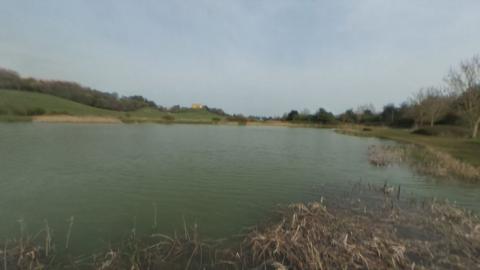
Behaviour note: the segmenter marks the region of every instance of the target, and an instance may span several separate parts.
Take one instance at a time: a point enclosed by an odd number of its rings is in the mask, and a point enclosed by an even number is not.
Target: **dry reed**
[[[24,233],[22,225],[20,240],[6,241],[2,253],[4,269],[94,269],[99,270],[134,269],[274,269],[278,270],[291,269],[423,269],[480,269],[480,219],[472,213],[445,202],[425,201],[418,203],[410,198],[400,199],[400,189],[387,186],[380,187],[358,184],[350,198],[327,204],[322,199],[318,202],[293,204],[281,210],[273,222],[266,223],[261,227],[252,229],[237,242],[233,241],[226,243],[201,238],[196,224],[189,226],[184,221],[183,232],[168,235],[157,233],[141,237],[137,235],[135,222],[130,236],[122,242],[94,255],[64,259],[56,258],[51,232],[47,222],[44,230],[32,238]]]
[[[415,145],[398,145],[394,146],[378,145],[371,145],[368,153],[370,163],[376,166],[388,166],[396,163],[405,162],[419,172],[437,177],[448,178],[453,178],[475,182],[480,180],[480,169],[471,165],[454,158],[448,154],[438,151],[428,147],[423,147]]]

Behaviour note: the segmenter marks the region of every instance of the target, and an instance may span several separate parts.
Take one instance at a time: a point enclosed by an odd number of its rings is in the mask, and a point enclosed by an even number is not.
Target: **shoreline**
[[[119,118],[99,116],[81,116],[61,115],[43,115],[39,116],[32,116],[32,122],[41,123],[97,123],[102,124],[123,123]]]
[[[355,126],[349,125],[347,126],[338,126],[334,129],[336,133],[349,136],[370,137],[389,140],[428,148],[446,154],[459,161],[471,165],[480,169],[480,141],[469,138],[446,136],[431,136],[412,134],[409,130],[401,129],[396,129],[385,127],[377,127]]]
[[[310,124],[306,123],[293,123],[282,121],[270,120],[272,121],[249,121],[245,122],[229,121],[224,120],[217,122],[205,120],[196,120],[192,119],[178,120],[171,120],[171,121],[160,118],[129,118],[109,116],[103,116],[87,115],[83,116],[75,115],[60,114],[58,115],[43,115],[24,117],[9,117],[4,119],[0,119],[0,123],[32,122],[33,123],[51,123],[86,124],[196,124],[207,125],[230,126],[262,126],[279,127],[302,128],[334,128],[338,126],[334,125]]]

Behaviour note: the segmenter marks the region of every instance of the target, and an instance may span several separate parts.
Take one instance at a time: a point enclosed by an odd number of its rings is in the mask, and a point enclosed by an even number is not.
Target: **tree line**
[[[452,68],[444,78],[443,83],[438,86],[430,86],[421,88],[406,101],[400,105],[390,104],[385,105],[379,113],[372,105],[363,105],[353,109],[349,109],[339,115],[335,115],[322,108],[312,114],[307,110],[302,111],[292,110],[280,119],[287,121],[308,122],[328,124],[347,123],[374,125],[385,125],[393,127],[413,128],[432,127],[438,124],[462,126],[468,127],[471,138],[477,138],[480,126],[480,55],[460,62],[457,66]]]
[[[139,95],[121,97],[115,93],[108,93],[80,85],[80,84],[73,82],[54,80],[42,80],[31,78],[22,78],[17,72],[3,68],[0,68],[0,89],[9,89],[47,94],[74,101],[83,104],[99,108],[118,111],[131,111],[146,107],[158,107],[154,102]]]

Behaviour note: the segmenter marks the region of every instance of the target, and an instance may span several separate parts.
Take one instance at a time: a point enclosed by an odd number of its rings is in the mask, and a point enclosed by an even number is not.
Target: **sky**
[[[476,0],[324,0],[141,0],[68,0],[1,0],[0,17],[0,66],[15,70],[23,76],[74,81],[93,88],[122,95],[140,94],[164,106],[180,105],[189,106],[193,103],[201,103],[213,107],[219,107],[230,113],[279,116],[292,109],[316,111],[320,106],[336,113],[365,104],[372,104],[379,110],[387,103],[401,103],[421,87],[442,84],[443,78],[450,68],[462,60],[480,53],[480,1]]]

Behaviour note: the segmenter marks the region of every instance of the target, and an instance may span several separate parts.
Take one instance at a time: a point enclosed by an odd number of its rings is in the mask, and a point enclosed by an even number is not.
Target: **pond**
[[[334,198],[351,191],[353,184],[359,181],[380,184],[402,185],[402,193],[414,193],[418,196],[447,198],[463,206],[476,210],[480,209],[480,190],[478,186],[449,181],[439,181],[416,174],[407,167],[397,166],[382,168],[371,166],[367,159],[368,146],[374,144],[391,144],[392,142],[371,138],[361,138],[337,134],[331,130],[319,129],[273,127],[132,124],[128,125],[64,124],[17,123],[0,125],[0,240],[20,235],[20,223],[24,223],[29,233],[34,234],[43,228],[46,220],[53,229],[56,240],[64,241],[70,217],[74,217],[70,243],[72,249],[80,252],[88,249],[105,247],[127,235],[134,228],[139,232],[158,231],[169,234],[182,230],[184,220],[189,224],[197,223],[202,234],[214,238],[227,237],[240,232],[244,228],[262,222],[277,205],[303,201],[317,200],[321,197]]]

